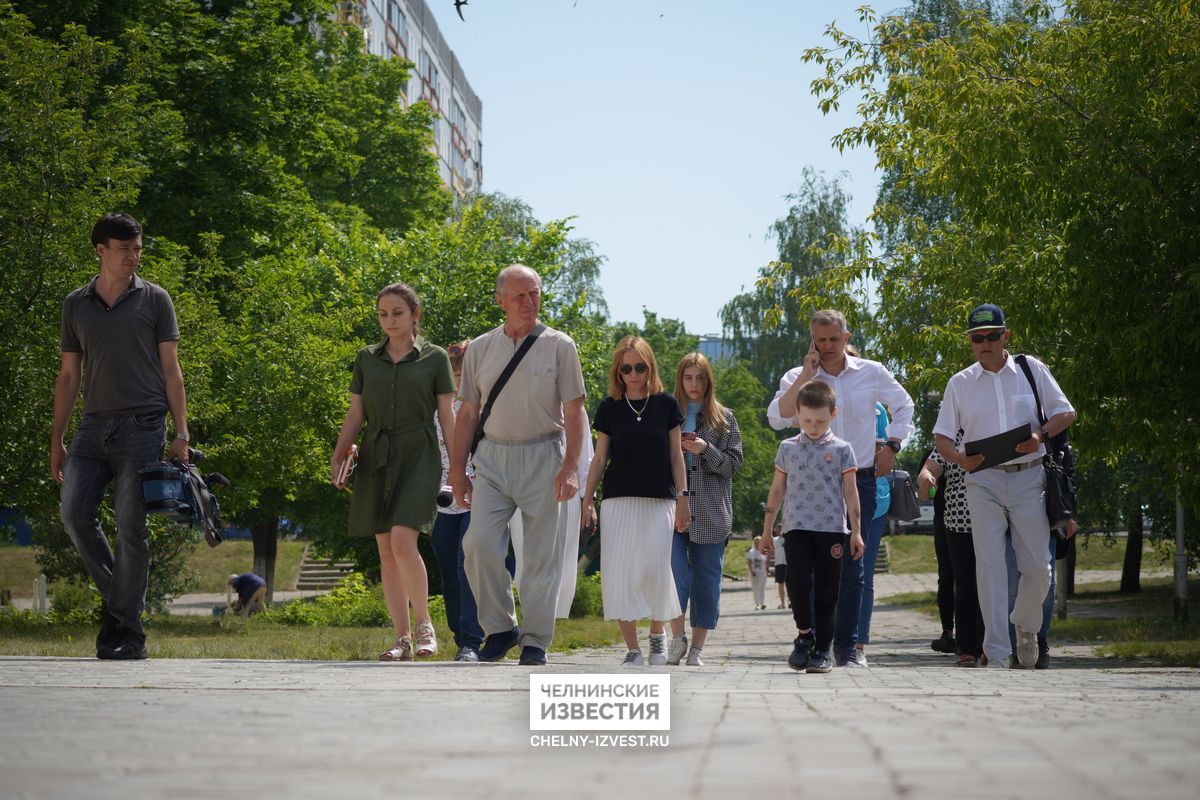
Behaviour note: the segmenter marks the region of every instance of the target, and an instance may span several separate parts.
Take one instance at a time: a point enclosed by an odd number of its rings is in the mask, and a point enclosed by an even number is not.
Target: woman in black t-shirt
[[[584,493],[584,523],[589,526],[595,519],[594,493],[603,474],[604,500],[601,515],[601,582],[605,618],[617,620],[628,651],[622,664],[633,667],[645,664],[637,638],[636,621],[651,618],[649,663],[653,666],[667,663],[665,621],[679,616],[680,608],[671,569],[672,536],[676,530],[687,530],[690,520],[685,469],[680,440],[680,427],[683,417],[675,398],[663,392],[652,349],[642,337],[627,336],[619,342],[613,354],[608,395],[599,405],[593,419],[598,438]]]

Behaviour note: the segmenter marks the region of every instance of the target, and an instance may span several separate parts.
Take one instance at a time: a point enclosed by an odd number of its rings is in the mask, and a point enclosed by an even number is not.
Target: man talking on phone
[[[767,409],[768,422],[776,431],[798,427],[796,399],[801,386],[812,380],[822,381],[833,388],[837,397],[837,412],[830,424],[834,434],[852,445],[857,463],[856,483],[858,487],[862,521],[874,517],[876,498],[876,475],[884,476],[893,470],[896,455],[913,429],[914,404],[910,396],[888,369],[878,362],[851,356],[845,352],[851,336],[845,316],[837,310],[821,310],[810,319],[811,343],[801,366],[791,369],[781,378],[779,389]],[[843,571],[835,624],[834,657],[838,666],[860,668],[868,666],[863,650],[857,646],[859,617],[864,584],[863,559],[843,559]],[[883,403],[891,414],[891,421],[887,428],[888,439],[878,447],[875,435],[877,401]]]

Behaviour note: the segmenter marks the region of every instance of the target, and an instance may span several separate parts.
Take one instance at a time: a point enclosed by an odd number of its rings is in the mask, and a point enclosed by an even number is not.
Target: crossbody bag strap
[[[535,341],[546,328],[544,324],[538,324],[522,343],[507,364],[494,385],[481,412],[477,428],[478,432],[482,434],[486,422],[490,415],[493,405],[506,384],[514,373],[519,363],[531,348]]]
[[[1024,354],[1014,356],[1014,360],[1018,363],[1031,387],[1035,398],[1037,412],[1040,425],[1045,426],[1047,419],[1045,415],[1039,393],[1030,367]]]

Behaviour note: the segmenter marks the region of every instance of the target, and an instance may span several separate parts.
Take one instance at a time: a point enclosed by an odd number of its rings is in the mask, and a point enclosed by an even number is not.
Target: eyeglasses
[[[1002,338],[1004,331],[996,331],[986,334],[972,334],[970,337],[972,342],[976,343],[991,342],[999,341]]]
[[[458,357],[464,354],[466,348],[457,344],[452,344],[447,350],[448,355],[452,357]]]
[[[646,373],[649,367],[644,363],[641,362],[634,365],[626,364],[621,365],[620,372],[624,375],[628,375],[635,371],[640,375]]]

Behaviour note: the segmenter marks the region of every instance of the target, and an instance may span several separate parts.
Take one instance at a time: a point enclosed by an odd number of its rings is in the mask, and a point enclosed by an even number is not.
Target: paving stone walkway
[[[1051,671],[964,670],[928,648],[937,624],[914,612],[883,606],[876,612],[870,670],[836,669],[828,675],[795,674],[784,663],[794,631],[788,611],[755,611],[747,585],[727,583],[720,626],[710,639],[704,668],[654,668],[672,677],[672,723],[667,746],[532,746],[529,725],[529,669],[510,662],[491,665],[172,660],[120,663],[64,658],[0,657],[0,798],[488,798],[741,797],[912,798],[1194,798],[1200,781],[1200,670],[1139,668],[1095,658],[1089,648],[1057,648]],[[622,651],[614,647],[557,656],[542,670],[557,673],[617,673]],[[911,579],[880,576],[879,597],[898,590]]]

